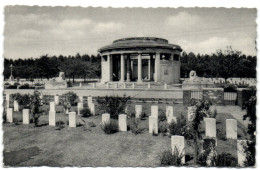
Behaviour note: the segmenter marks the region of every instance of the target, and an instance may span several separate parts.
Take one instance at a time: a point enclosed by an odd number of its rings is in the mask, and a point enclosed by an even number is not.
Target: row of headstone
[[[127,131],[127,115],[125,114],[119,114],[118,119],[118,125],[119,131],[123,132]],[[102,124],[109,123],[110,123],[110,114],[106,113],[105,113],[103,114],[102,115]]]
[[[7,108],[6,113],[6,122],[11,123],[13,122],[13,113],[14,109],[12,108]],[[23,109],[23,124],[29,124],[30,122],[30,118],[29,109]]]

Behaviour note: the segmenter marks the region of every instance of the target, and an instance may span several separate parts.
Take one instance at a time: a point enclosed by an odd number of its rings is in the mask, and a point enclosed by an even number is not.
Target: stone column
[[[142,82],[142,61],[141,54],[138,54],[138,82]]]
[[[133,60],[130,60],[131,64],[131,77],[133,80],[133,74],[134,62]]]
[[[151,78],[151,61],[152,60],[148,59],[148,80],[152,79]]]
[[[120,81],[123,82],[125,81],[125,63],[124,56],[125,55],[121,54],[121,77]]]
[[[155,74],[154,81],[156,82],[160,81],[160,53],[156,53],[155,60]]]
[[[127,58],[127,80],[125,81],[130,82],[130,75],[131,71],[130,64],[130,56],[128,53]]]
[[[112,55],[111,54],[107,56],[107,60],[108,64],[107,62],[108,66],[108,74],[109,78],[108,76],[108,81],[112,81],[112,60],[111,62]]]

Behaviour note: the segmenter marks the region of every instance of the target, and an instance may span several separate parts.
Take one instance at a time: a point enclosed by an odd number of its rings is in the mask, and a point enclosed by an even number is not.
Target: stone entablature
[[[151,81],[169,83],[178,83],[180,76],[180,53],[182,50],[178,45],[168,44],[168,40],[160,38],[150,37],[134,37],[132,38],[127,38],[116,40],[110,45],[103,47],[98,50],[102,57],[102,83],[114,81],[126,82],[133,81],[141,82],[146,81]]]

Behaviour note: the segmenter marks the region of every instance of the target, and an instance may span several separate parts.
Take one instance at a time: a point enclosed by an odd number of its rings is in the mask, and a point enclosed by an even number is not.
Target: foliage
[[[19,105],[20,105],[28,106],[30,103],[31,98],[30,100],[31,97],[30,94],[25,94],[23,95],[19,93],[16,93],[11,95],[12,99],[17,101]]]
[[[224,152],[220,154],[218,154],[216,161],[216,166],[219,167],[236,167],[237,165],[237,159],[234,157],[229,153]]]
[[[182,129],[186,126],[186,120],[182,114],[180,119],[178,118],[177,117],[177,122],[176,124],[173,120],[169,125],[169,133],[172,135],[183,135]]]
[[[117,119],[119,114],[122,113],[126,112],[125,111],[126,106],[130,99],[130,97],[126,97],[125,94],[123,97],[113,96],[106,96],[103,98],[98,97],[97,101],[99,105],[100,110],[104,112],[105,113],[109,113],[111,116],[111,118],[115,118]]]
[[[233,84],[226,84],[224,87],[224,92],[236,92],[237,90],[237,86]]]
[[[17,82],[16,83],[15,81],[14,86],[19,86],[21,84]]]
[[[159,129],[158,130],[160,134],[161,132],[163,136],[166,136],[168,132],[168,126],[167,122],[163,122],[159,124]]]
[[[243,118],[244,120],[248,118],[248,120],[249,120],[247,133],[248,133],[250,139],[247,142],[246,147],[244,147],[246,155],[246,161],[244,162],[245,166],[255,166],[255,162],[256,148],[255,149],[256,143],[256,105],[257,101],[256,94],[256,90],[255,88],[251,88],[250,91],[251,91],[251,95],[250,99],[246,102],[244,104],[242,108],[242,109],[246,109],[247,112],[246,113]],[[249,92],[248,94],[250,94]]]
[[[185,155],[184,156],[183,151],[179,151],[175,146],[173,154],[171,150],[169,150],[163,151],[159,156],[160,165],[163,166],[181,166],[182,164],[181,159],[182,161],[182,159]]]
[[[165,112],[161,109],[159,109],[158,119],[160,123],[160,121],[165,121],[166,120],[166,116]]]
[[[61,98],[62,98],[61,102],[62,104],[65,109],[69,109],[70,111],[71,106],[76,106],[77,102],[78,95],[77,97],[76,93],[72,92],[68,92],[68,93],[62,95]]]
[[[3,84],[7,86],[11,84],[7,82]]]
[[[30,96],[30,106],[29,104],[31,114],[32,114],[34,124],[36,125],[34,126],[38,126],[39,121],[39,117],[42,115],[42,111],[40,107],[41,106],[41,102],[40,93],[38,91],[34,91],[34,94]]]
[[[139,134],[142,132],[142,128],[141,130],[139,126],[140,122],[138,119],[132,118],[131,118],[129,122],[129,126],[128,126],[130,131],[134,134]]]
[[[90,117],[91,116],[91,112],[89,108],[88,107],[84,107],[83,110],[80,111],[80,112],[82,115],[82,117]]]
[[[90,123],[89,121],[89,126],[92,127],[96,127],[95,123],[92,121]]]
[[[142,111],[140,115],[140,120],[145,120],[146,116],[147,117],[149,116],[144,112]]]
[[[111,120],[108,122],[101,123],[101,127],[104,132],[104,133],[108,134],[112,134],[118,132],[118,123],[115,121]]]
[[[22,89],[30,89],[30,87],[28,83],[25,84],[20,86],[19,88]]]

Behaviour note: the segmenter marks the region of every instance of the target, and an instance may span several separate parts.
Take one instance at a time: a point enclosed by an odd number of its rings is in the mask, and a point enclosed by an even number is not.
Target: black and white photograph
[[[2,78],[2,146],[2,167],[143,167],[230,167],[237,168],[256,167],[256,120],[257,52],[257,8],[176,7],[162,7],[154,8],[132,7],[54,6],[4,5],[3,10],[3,26]]]

